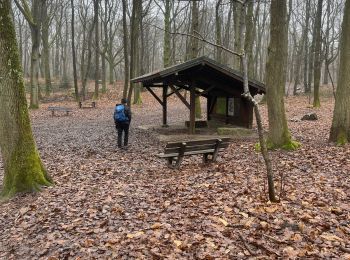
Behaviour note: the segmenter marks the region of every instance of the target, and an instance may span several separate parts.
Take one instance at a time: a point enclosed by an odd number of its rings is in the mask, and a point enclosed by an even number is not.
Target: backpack
[[[129,120],[127,116],[125,114],[125,106],[123,105],[117,105],[114,112],[114,121],[117,122],[125,122]]]

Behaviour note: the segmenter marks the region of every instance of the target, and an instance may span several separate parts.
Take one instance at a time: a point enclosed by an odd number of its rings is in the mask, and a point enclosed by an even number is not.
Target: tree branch
[[[210,45],[220,48],[230,53],[239,57],[240,57],[244,54],[236,52],[222,45],[216,44],[212,42],[207,40],[199,33],[195,31],[196,35],[186,33],[174,32],[170,32],[156,25],[152,24],[149,24],[152,26],[158,29],[173,35],[179,35],[188,37],[192,37]]]
[[[23,8],[22,6],[18,1],[19,0],[14,0],[15,3],[17,7],[23,15],[31,27],[36,25],[33,18],[29,8],[28,4],[25,0],[21,0],[22,5],[23,4]]]

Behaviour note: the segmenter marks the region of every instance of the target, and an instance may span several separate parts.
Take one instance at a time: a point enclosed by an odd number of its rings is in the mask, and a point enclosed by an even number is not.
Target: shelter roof
[[[137,77],[130,81],[136,83],[141,83],[145,86],[152,87],[162,87],[170,84],[173,85],[180,86],[186,89],[186,85],[195,84],[196,88],[213,91],[217,90],[225,93],[238,92],[243,93],[243,74],[240,72],[230,68],[227,66],[219,63],[205,56],[204,56],[187,61],[183,63],[172,66]],[[266,93],[265,85],[258,81],[251,79],[249,81],[249,88],[253,95],[258,94]]]

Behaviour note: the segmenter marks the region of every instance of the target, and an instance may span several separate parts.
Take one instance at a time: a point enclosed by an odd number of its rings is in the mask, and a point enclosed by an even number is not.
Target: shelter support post
[[[189,133],[191,134],[195,134],[195,99],[196,95],[195,90],[195,85],[192,83],[190,87],[190,124]]]
[[[167,122],[167,98],[168,86],[165,86],[161,89],[163,90],[162,97],[163,101],[162,99],[163,116],[163,127],[168,127]]]
[[[211,112],[210,110],[211,106],[212,100],[211,96],[208,96],[207,99],[207,119],[208,121],[211,120],[211,114],[210,116]]]

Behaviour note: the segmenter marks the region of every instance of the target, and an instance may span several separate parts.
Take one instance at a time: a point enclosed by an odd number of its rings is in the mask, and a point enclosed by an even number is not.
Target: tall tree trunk
[[[258,103],[254,99],[251,94],[249,90],[248,65],[248,60],[246,54],[240,56],[241,65],[243,73],[243,84],[244,92],[243,97],[249,101],[254,107],[255,116],[258,129],[259,140],[261,148],[261,152],[264,159],[265,164],[267,173],[267,177],[269,198],[270,202],[276,202],[278,201],[275,194],[274,178],[271,160],[268,152],[264,136],[261,116]],[[245,14],[246,16],[246,4],[242,4],[242,10],[241,8],[242,13],[240,29],[240,37],[241,41],[240,44],[240,48],[244,54],[245,37],[246,33]]]
[[[228,13],[225,29],[225,33],[223,41],[223,44],[225,47],[229,47],[230,38],[231,32],[231,28],[232,18],[231,20],[233,9],[233,2],[230,2],[230,7]],[[226,55],[222,55],[221,60],[222,63],[226,65],[228,64],[228,58]]]
[[[242,12],[242,8],[243,8],[239,3],[235,2],[234,11],[234,49],[236,52],[240,52],[240,23]],[[235,56],[234,61],[234,68],[239,71],[241,71],[241,62],[239,58]]]
[[[39,69],[40,55],[39,51],[40,45],[40,30],[41,29],[36,26],[31,26],[32,51],[31,54],[31,63],[30,84],[31,88],[30,95],[30,105],[29,107],[33,109],[39,108]]]
[[[106,93],[107,89],[106,82],[106,60],[104,56],[101,56],[101,76],[102,90],[101,88],[102,93]]]
[[[99,38],[99,29],[98,16],[99,4],[99,0],[93,0],[94,4],[94,15],[95,35],[95,85],[94,98],[97,99],[98,99],[99,95],[99,84],[100,76],[99,59],[100,55]]]
[[[18,0],[15,0],[15,3],[22,13],[26,19],[30,27],[31,31],[32,46],[31,59],[31,64],[30,83],[31,87],[30,98],[30,108],[39,108],[39,73],[40,53],[39,53],[41,38],[42,13],[42,9],[45,4],[46,0],[32,0],[32,10],[29,10],[28,4],[25,0],[21,2],[25,4],[26,8],[22,7]]]
[[[124,81],[123,98],[125,98],[128,96],[129,80],[129,50],[128,46],[129,46],[128,38],[129,32],[128,34],[127,21],[127,0],[122,0],[123,10],[123,35],[124,55]]]
[[[62,53],[61,51],[62,71],[61,86],[67,89],[69,88],[68,69],[68,42],[69,30],[68,17],[66,13],[65,22],[65,26],[64,37],[61,38],[61,45]]]
[[[247,13],[245,17],[246,21],[246,26],[245,47],[245,51],[247,56],[248,64],[248,74],[251,78],[253,76],[254,72],[253,52],[254,36],[254,25],[255,27],[253,20],[254,2],[249,0],[247,9]]]
[[[268,108],[269,129],[268,140],[270,147],[282,147],[289,148],[292,142],[287,123],[284,105],[284,95],[286,80],[286,66],[288,45],[287,8],[287,0],[272,0],[270,10],[271,17],[270,32],[270,43],[268,49],[268,59],[266,65],[266,79],[267,91],[266,95]]]
[[[45,169],[41,161],[33,136],[27,108],[24,85],[17,44],[15,30],[12,20],[11,13],[11,5],[10,0],[3,0],[0,5],[0,74],[5,76],[0,78],[0,93],[4,93],[0,97],[0,149],[4,164],[4,175],[3,188],[1,194],[2,197],[10,197],[19,192],[29,192],[39,190],[41,186],[47,186],[53,184]]]
[[[309,55],[308,74],[308,85],[306,89],[305,90],[306,93],[311,93],[311,87],[313,78],[314,70],[315,51],[316,39],[316,32],[315,28],[316,22],[314,22],[314,26],[312,36],[312,40]]]
[[[61,30],[59,26],[58,31],[58,36],[55,42],[55,59],[54,72],[54,76],[56,79],[57,80],[60,76],[60,57],[59,44],[59,40],[61,37]]]
[[[307,0],[306,5],[306,11],[304,32],[302,32],[305,34],[304,43],[304,70],[303,68],[304,76],[304,91],[305,93],[309,93],[310,91],[308,83],[308,70],[311,68],[308,68],[309,47],[309,39],[308,35],[310,18],[310,6],[311,0]]]
[[[71,19],[71,34],[72,42],[71,40],[72,48],[72,54],[73,72],[74,83],[75,97],[76,101],[79,102],[79,93],[78,84],[77,73],[76,58],[75,39],[75,21],[74,4],[74,0],[71,0],[71,12],[72,10]]]
[[[136,77],[138,73],[137,69],[139,68],[140,58],[139,46],[140,40],[140,19],[142,19],[142,1],[133,0],[133,4],[131,20],[131,42],[130,47],[131,45],[130,56],[130,74],[131,78]],[[135,83],[131,83],[128,95],[129,103],[131,100],[134,89],[136,93],[133,102],[135,104],[139,104],[142,102],[139,90],[139,86]]]
[[[314,94],[313,107],[320,107],[320,103],[319,92],[321,76],[321,52],[322,44],[321,39],[322,39],[321,35],[322,15],[322,8],[323,0],[318,0],[318,4],[317,9],[315,23],[315,48],[314,69]]]
[[[50,64],[50,56],[49,35],[49,28],[50,26],[48,14],[47,5],[46,1],[44,2],[43,11],[43,20],[44,22],[42,28],[42,33],[43,53],[43,60],[45,79],[45,96],[49,96],[51,91],[52,91],[51,79]]]
[[[350,29],[350,0],[347,0],[345,4],[344,15],[342,27],[342,32],[340,44],[340,62],[338,80],[338,84],[336,94],[336,99],[331,130],[329,140],[335,142],[338,144],[342,145],[350,141]]]
[[[164,31],[165,29],[164,36],[164,40],[163,59],[163,66],[165,67],[169,67],[171,63],[170,61],[171,57],[171,33],[170,35],[171,26],[170,15],[171,9],[170,1],[172,0],[165,0],[165,4],[164,23]]]
[[[81,94],[83,101],[84,99],[85,101],[88,90],[87,87],[87,82],[90,71],[91,66],[92,50],[92,41],[95,24],[94,21],[90,26],[88,34],[87,49],[88,54],[87,55],[87,59],[86,66],[83,65],[85,64],[82,64],[84,72],[82,80],[82,87]]]
[[[220,13],[220,7],[222,3],[222,0],[218,0],[216,4],[215,13],[215,18],[216,36],[216,44],[220,46],[222,45],[222,28],[221,30],[222,21]],[[221,57],[222,49],[219,47],[218,46],[215,50],[215,52],[216,60],[221,63]]]
[[[191,34],[194,35],[199,32],[199,7],[197,2],[193,0],[192,4],[192,8],[191,27]],[[191,54],[191,59],[194,59],[198,57],[199,51],[199,40],[193,37],[191,37],[191,49],[190,56]],[[202,117],[201,108],[200,97],[196,95],[195,102],[195,116],[196,118],[200,118]]]

